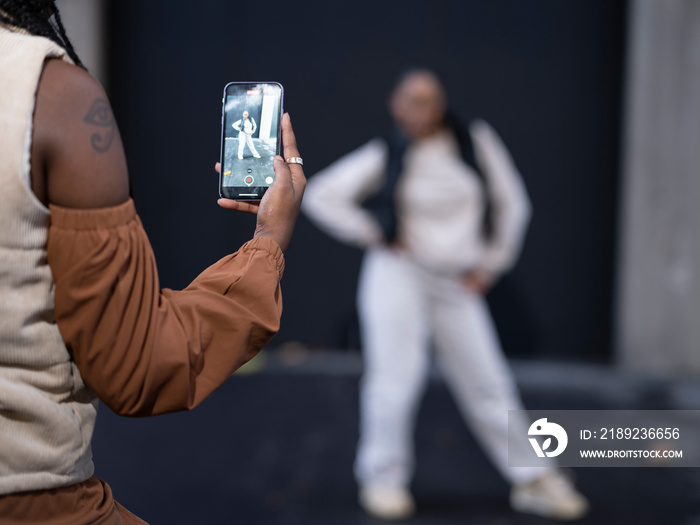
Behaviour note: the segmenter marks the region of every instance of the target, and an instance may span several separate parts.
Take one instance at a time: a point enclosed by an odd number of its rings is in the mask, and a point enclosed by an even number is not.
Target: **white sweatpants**
[[[362,332],[364,367],[360,396],[361,418],[360,438],[355,466],[356,476],[360,484],[375,483],[392,486],[407,486],[413,476],[413,428],[418,405],[424,389],[429,368],[429,339],[433,338],[448,386],[476,438],[506,480],[515,484],[527,482],[543,474],[548,468],[508,467],[508,411],[522,408],[513,377],[501,349],[489,311],[483,297],[469,292],[456,278],[437,275],[418,266],[406,256],[387,248],[371,249],[365,256],[358,289],[358,307]],[[523,417],[522,432],[527,433],[528,425]]]
[[[254,146],[253,141],[250,134],[247,134],[243,132],[239,132],[238,139],[239,140],[238,155],[242,157],[243,153],[245,144],[247,144],[250,150],[253,155],[258,155],[258,153]]]

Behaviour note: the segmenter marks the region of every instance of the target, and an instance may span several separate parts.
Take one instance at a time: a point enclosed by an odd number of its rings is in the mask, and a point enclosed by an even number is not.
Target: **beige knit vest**
[[[29,183],[32,116],[37,85],[46,57],[61,57],[66,60],[64,51],[48,39],[12,32],[0,25],[0,495],[23,491],[60,487],[83,481],[91,476],[94,470],[90,445],[96,416],[97,401],[86,388],[65,346],[53,315],[54,285],[46,254],[50,212],[32,193]]]

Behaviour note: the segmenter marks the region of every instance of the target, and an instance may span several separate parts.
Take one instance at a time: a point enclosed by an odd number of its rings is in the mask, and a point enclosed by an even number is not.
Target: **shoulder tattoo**
[[[90,125],[99,127],[100,129],[92,134],[91,139],[91,144],[94,150],[101,152],[105,152],[110,148],[116,133],[116,124],[108,102],[103,98],[96,98],[93,102],[91,107],[83,119],[84,122]]]

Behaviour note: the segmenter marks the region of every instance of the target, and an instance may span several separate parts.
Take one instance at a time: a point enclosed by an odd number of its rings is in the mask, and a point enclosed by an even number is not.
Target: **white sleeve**
[[[241,120],[239,118],[239,120],[233,123],[232,126],[235,130],[240,131],[241,131],[240,124],[241,124]]]
[[[470,134],[473,139],[476,160],[487,178],[488,189],[493,205],[493,225],[492,237],[484,252],[481,264],[482,268],[496,275],[508,270],[515,264],[521,249],[531,214],[531,205],[522,179],[508,151],[500,138],[493,128],[483,120],[476,120],[470,126]]]
[[[255,120],[251,117],[252,124],[252,128],[251,135],[254,134],[257,128],[257,125]]]
[[[361,206],[362,201],[380,189],[384,179],[388,152],[386,145],[381,139],[374,139],[358,149],[346,155],[315,175],[309,178],[302,205],[302,210],[320,229],[338,240],[361,247],[366,247],[383,243],[384,237],[381,228],[373,215]]]

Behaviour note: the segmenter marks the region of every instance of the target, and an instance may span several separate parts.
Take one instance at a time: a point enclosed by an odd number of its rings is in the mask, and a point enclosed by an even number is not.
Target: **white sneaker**
[[[261,156],[257,153],[255,153],[253,154],[254,158],[261,158]]]
[[[589,511],[589,504],[585,497],[581,494],[567,478],[560,473],[553,471],[525,484],[517,485],[511,490],[510,503],[513,509],[522,512],[564,521],[580,519]]]
[[[415,503],[412,496],[409,491],[404,488],[393,487],[378,485],[364,485],[359,488],[359,503],[368,514],[376,518],[387,520],[396,520],[405,519],[411,516],[415,513]]]
[[[243,155],[241,154],[239,154],[238,157],[239,160],[243,160]]]

